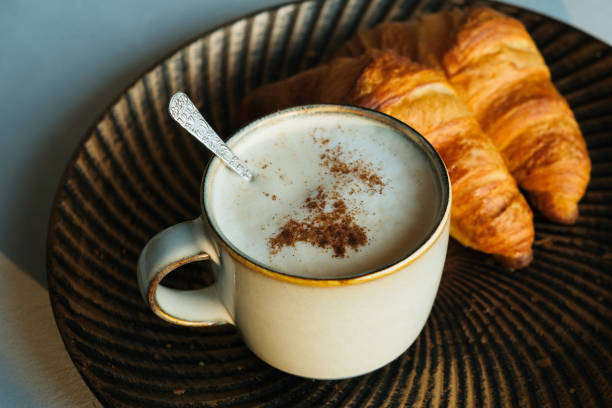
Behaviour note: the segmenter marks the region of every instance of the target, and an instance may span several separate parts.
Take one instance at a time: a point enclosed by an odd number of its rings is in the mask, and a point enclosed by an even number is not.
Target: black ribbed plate
[[[550,66],[555,83],[572,105],[587,142],[593,163],[592,180],[580,207],[580,218],[575,226],[555,225],[536,215],[536,240],[532,266],[512,274],[503,270],[488,257],[451,243],[448,261],[431,317],[415,344],[397,360],[370,375],[342,381],[312,381],[284,374],[259,361],[244,345],[234,327],[194,328],[171,326],[152,314],[140,297],[136,279],[136,260],[146,241],[163,228],[198,215],[199,184],[207,154],[170,120],[166,110],[170,94],[184,89],[221,134],[230,135],[237,104],[248,89],[307,68],[326,58],[340,43],[357,30],[387,19],[400,19],[455,6],[456,0],[334,0],[318,2],[299,2],[261,12],[221,26],[179,50],[134,83],[108,110],[86,137],[69,164],[56,197],[49,229],[47,261],[49,290],[57,324],[69,354],[92,391],[105,405],[133,407],[264,406],[612,406],[612,295],[612,48],[573,28],[534,13],[495,3],[484,3],[524,21]],[[210,275],[193,267],[170,283],[178,287],[187,287],[193,279],[203,281]]]

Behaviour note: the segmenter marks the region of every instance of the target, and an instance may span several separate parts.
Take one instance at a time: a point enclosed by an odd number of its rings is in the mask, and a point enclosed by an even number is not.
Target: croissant
[[[246,121],[281,108],[310,103],[334,103],[353,104],[381,111],[407,123],[426,137],[441,156],[448,169],[452,186],[451,235],[464,245],[497,256],[507,267],[518,268],[526,266],[531,260],[534,231],[531,211],[504,163],[503,159],[488,137],[484,134],[475,118],[440,72],[423,67],[391,51],[372,51],[355,58],[338,58],[325,65],[300,73],[290,78],[258,88],[247,95],[239,110],[242,120]]]
[[[358,55],[371,48],[389,48],[431,67],[443,70],[460,97],[474,113],[482,128],[501,152],[513,176],[529,196],[532,203],[543,215],[554,221],[570,224],[576,221],[578,214],[578,203],[584,194],[590,177],[591,165],[585,142],[570,107],[551,82],[549,70],[531,37],[519,21],[488,8],[478,8],[466,11],[444,12],[426,16],[415,22],[403,23],[384,23],[371,30],[360,33],[338,51],[339,56]]]

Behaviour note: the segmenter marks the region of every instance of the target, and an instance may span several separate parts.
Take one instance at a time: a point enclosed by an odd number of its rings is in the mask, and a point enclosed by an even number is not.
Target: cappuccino
[[[229,141],[228,145],[247,165],[255,175],[254,181],[246,182],[217,159],[209,171],[204,186],[204,204],[217,233],[237,251],[258,264],[285,274],[316,279],[348,278],[386,267],[409,255],[433,233],[441,210],[441,186],[435,165],[418,144],[399,130],[364,116],[322,112],[314,116],[301,115],[270,122],[264,128],[255,124]]]

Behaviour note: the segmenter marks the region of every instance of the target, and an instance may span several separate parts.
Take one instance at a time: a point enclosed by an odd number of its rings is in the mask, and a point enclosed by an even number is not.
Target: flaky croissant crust
[[[459,96],[474,113],[482,128],[501,152],[518,183],[529,195],[532,203],[548,218],[561,223],[574,223],[578,215],[578,202],[584,194],[590,177],[591,164],[582,134],[570,108],[551,82],[548,67],[524,26],[517,20],[485,7],[438,13],[424,16],[415,22],[385,22],[373,29],[359,33],[336,53],[343,56],[359,55],[371,48],[392,49],[417,61],[444,72]]]
[[[584,194],[590,177],[591,165],[585,142],[570,107],[551,82],[549,70],[537,47],[523,25],[517,20],[487,8],[477,8],[467,13],[458,29],[453,46],[444,54],[443,65],[449,79],[461,97],[474,112],[485,131],[504,155],[510,170],[519,183],[528,193],[533,204],[547,217],[557,222],[574,223],[578,216],[578,202]]]

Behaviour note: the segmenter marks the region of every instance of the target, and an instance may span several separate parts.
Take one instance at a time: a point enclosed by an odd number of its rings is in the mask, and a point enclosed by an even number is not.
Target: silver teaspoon
[[[255,177],[249,169],[229,148],[207,122],[197,109],[189,97],[184,92],[177,92],[171,98],[169,104],[169,112],[172,118],[199,141],[224,162],[235,172],[247,181],[251,181]]]

